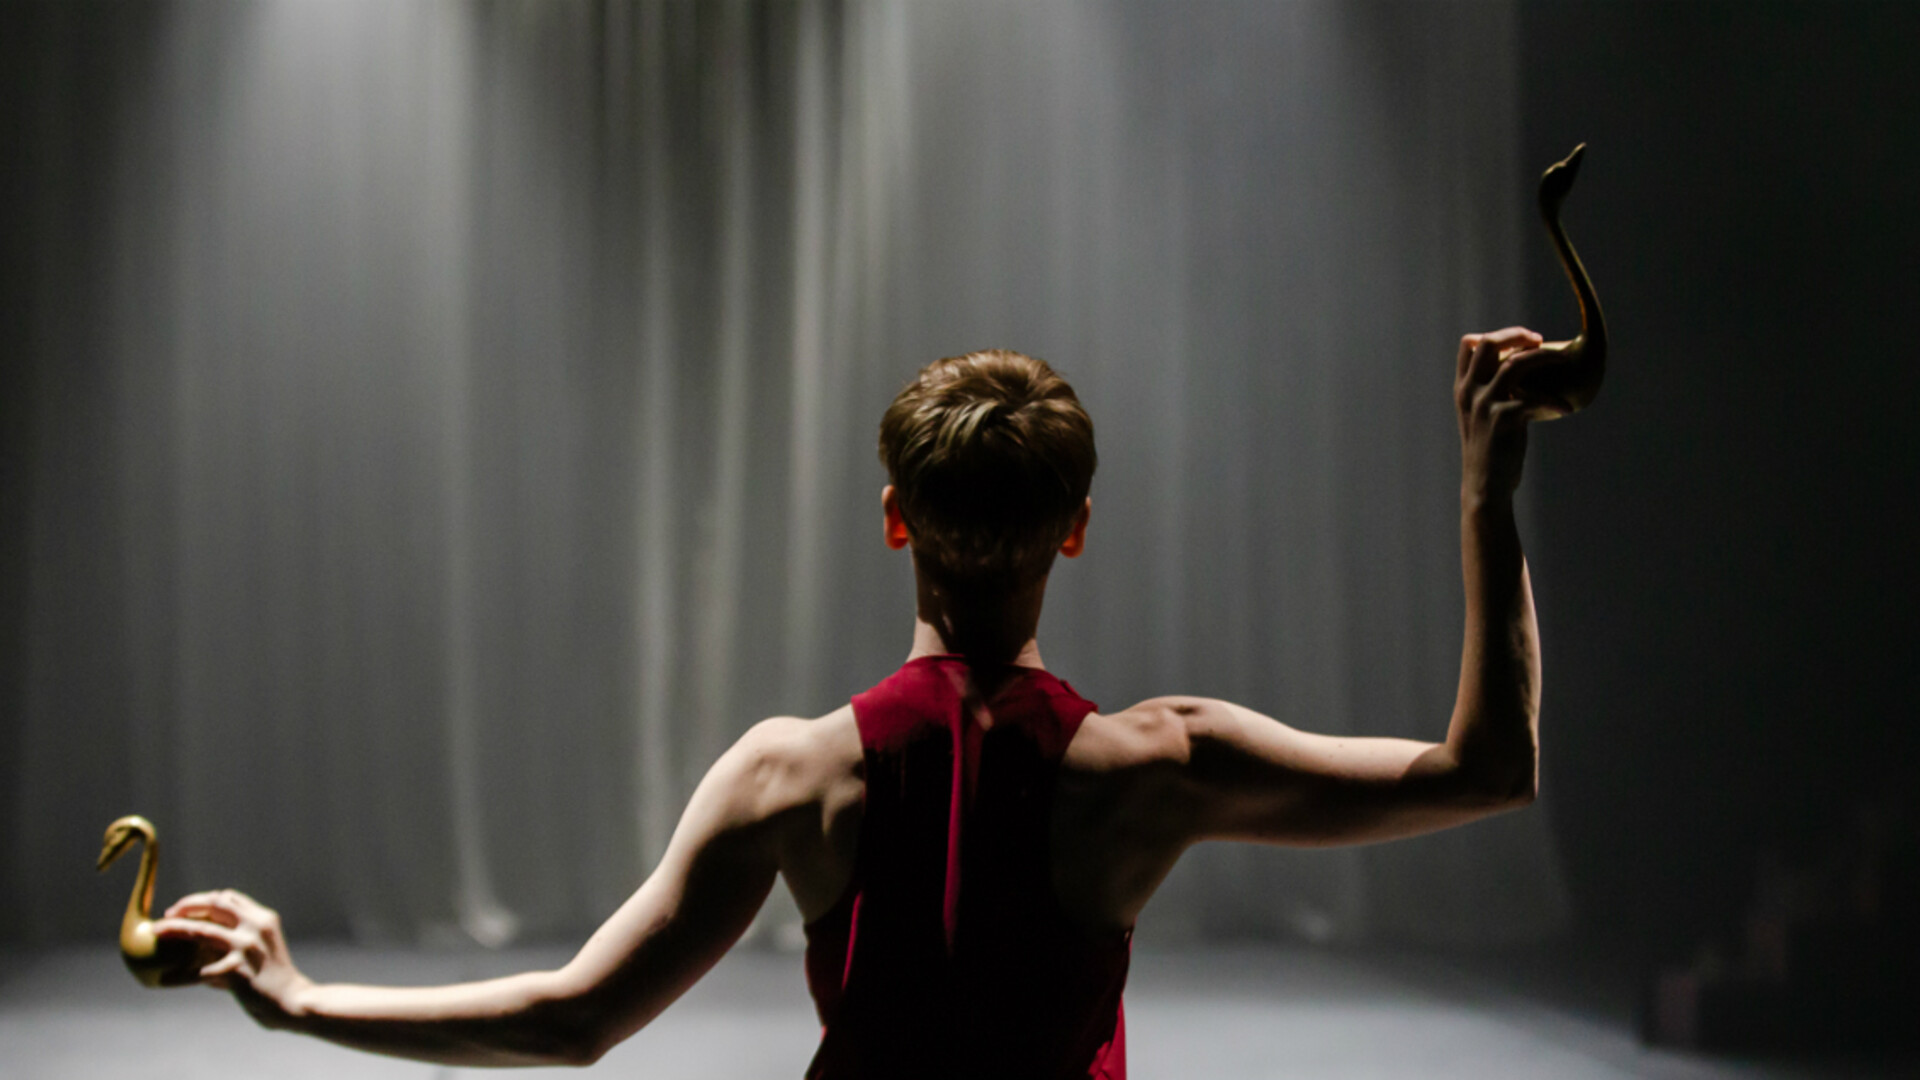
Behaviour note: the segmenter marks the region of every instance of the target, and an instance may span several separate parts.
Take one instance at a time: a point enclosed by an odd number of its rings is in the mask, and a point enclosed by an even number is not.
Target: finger
[[[1482,339],[1494,342],[1501,352],[1505,353],[1520,349],[1528,349],[1538,347],[1543,341],[1542,336],[1529,328],[1518,326],[1512,326],[1481,335]]]
[[[229,927],[238,925],[240,916],[229,899],[227,891],[197,893],[180,899],[170,906],[164,914],[169,917],[186,917],[216,922]]]
[[[240,917],[231,910],[207,905],[177,905],[168,911],[168,917],[185,918],[214,923],[231,928],[240,925]]]
[[[245,952],[235,951],[228,953],[220,959],[202,968],[200,973],[201,979],[217,979],[240,971],[246,960]]]
[[[1532,418],[1532,410],[1537,406],[1522,399],[1510,399],[1492,404],[1488,409],[1488,413],[1495,429],[1503,429],[1515,422],[1523,424]]]
[[[1456,362],[1456,380],[1463,378],[1468,369],[1476,348],[1481,341],[1482,335],[1476,334],[1463,335],[1460,341]]]
[[[264,912],[268,910],[245,894],[233,889],[223,889],[192,894],[177,901],[167,910],[166,914],[208,919],[230,926],[236,925],[252,911]]]
[[[220,895],[218,891],[204,891],[194,893],[184,896],[177,900],[166,910],[165,915],[172,916],[187,907],[208,908],[215,905]]]
[[[1468,386],[1484,386],[1493,378],[1499,365],[1500,348],[1490,336],[1483,336],[1474,348],[1465,381]]]
[[[1566,354],[1546,349],[1533,349],[1512,356],[1501,362],[1499,368],[1488,381],[1483,392],[1483,399],[1490,401],[1503,401],[1515,396],[1520,382],[1538,370],[1568,363],[1570,359]]]
[[[235,890],[228,890],[228,897],[234,911],[247,921],[263,924],[275,924],[278,920],[277,913],[246,894]]]
[[[213,942],[230,951],[244,948],[249,936],[240,931],[209,921],[169,917],[154,921],[153,927],[157,936],[164,938],[186,938]]]

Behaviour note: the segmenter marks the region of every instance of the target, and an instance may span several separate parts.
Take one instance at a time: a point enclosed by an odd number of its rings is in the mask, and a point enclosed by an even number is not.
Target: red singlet
[[[811,1080],[895,1080],[924,1077],[1011,1080],[1125,1080],[1122,996],[1130,952],[1130,931],[1093,932],[1069,921],[1057,901],[1051,880],[1050,811],[1060,760],[1083,718],[1095,708],[1046,671],[1019,667],[984,673],[991,697],[982,701],[967,662],[955,655],[914,659],[873,690],[852,698],[865,759],[865,799],[853,877],[835,909],[807,926],[807,978],[823,1027],[822,1042],[806,1075]]]

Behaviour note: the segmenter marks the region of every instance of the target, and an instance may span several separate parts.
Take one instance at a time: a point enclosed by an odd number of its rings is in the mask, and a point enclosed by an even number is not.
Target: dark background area
[[[1615,348],[1607,389],[1588,415],[1534,432],[1529,538],[1546,648],[1545,772],[1538,812],[1550,815],[1583,930],[1668,954],[1738,916],[1762,847],[1804,851],[1829,841],[1859,797],[1906,790],[1916,753],[1916,565],[1914,407],[1920,402],[1907,305],[1920,289],[1916,206],[1920,129],[1913,110],[1920,9],[1904,4],[1551,3],[1521,6],[1523,161],[1542,167],[1584,139],[1592,148],[1566,219],[1609,312]],[[29,189],[26,171],[0,157],[0,785],[15,791],[24,677],[34,653],[22,630],[32,500],[22,466],[33,432],[31,365],[17,361],[51,329],[24,325],[25,297],[69,287],[20,264],[59,200],[86,198],[84,170],[51,189]],[[1573,328],[1571,299],[1541,241],[1541,258],[1529,264],[1528,320],[1551,335]],[[0,96],[19,102],[34,66],[17,43],[0,46]],[[0,106],[4,125],[59,123],[62,117]],[[57,332],[80,338],[103,329],[74,324]],[[75,160],[106,152],[75,139]]]
[[[1544,633],[1546,684],[1543,791],[1583,928],[1670,954],[1731,925],[1747,901],[1758,851],[1770,847],[1804,859],[1843,830],[1856,801],[1909,791],[1916,752],[1916,513],[1920,466],[1913,409],[1920,393],[1908,330],[1920,276],[1915,200],[1920,134],[1912,109],[1920,8],[1893,4],[1553,4],[1521,6],[1522,106],[1526,161],[1548,163],[1584,139],[1592,148],[1565,218],[1608,311],[1615,349],[1605,392],[1587,415],[1534,432],[1531,553]],[[1530,313],[1550,335],[1573,323],[1570,292],[1543,258],[1529,278]]]
[[[90,534],[112,529],[113,522],[36,513],[31,454],[50,405],[36,381],[35,356],[53,358],[73,373],[59,410],[101,437],[73,482],[92,483],[111,471],[103,388],[110,380],[105,342],[114,329],[92,311],[93,294],[112,268],[106,221],[73,210],[111,204],[111,163],[126,102],[121,82],[150,73],[158,47],[161,11],[155,5],[122,2],[97,4],[79,17],[65,17],[51,5],[19,4],[3,12],[9,32],[0,35],[0,152],[0,793],[0,813],[17,814],[30,670],[49,651],[30,639],[27,602],[36,568],[27,556],[36,549],[71,559]],[[120,629],[114,614],[121,583],[105,575],[86,575],[85,601],[63,621],[90,649],[116,649],[122,642],[88,637]],[[26,937],[10,902],[32,883],[20,881],[19,832],[10,819],[0,831],[0,871],[14,888],[0,888],[0,937]],[[62,723],[99,725],[112,715],[121,687],[89,685],[86,700],[61,702]],[[128,779],[116,756],[103,753],[98,760],[70,762],[70,782],[100,781],[124,790]],[[65,151],[56,162],[34,162],[16,148],[60,145]],[[64,57],[80,57],[82,78],[59,79]],[[35,256],[46,249],[79,254],[50,266]],[[60,535],[60,526],[78,529],[82,535]],[[34,529],[50,532],[35,544]]]

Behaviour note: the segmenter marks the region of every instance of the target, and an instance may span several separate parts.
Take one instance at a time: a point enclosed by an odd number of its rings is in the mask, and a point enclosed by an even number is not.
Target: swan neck
[[[1548,215],[1546,223],[1551,237],[1578,302],[1581,324],[1579,339],[1570,349],[1587,346],[1590,342],[1594,348],[1605,349],[1606,330],[1598,299],[1590,279],[1580,261],[1555,212]]]
[[[140,834],[143,844],[139,868],[134,887],[129,899],[127,913],[130,918],[149,919],[157,872],[158,848],[157,838],[151,833],[143,830]]]

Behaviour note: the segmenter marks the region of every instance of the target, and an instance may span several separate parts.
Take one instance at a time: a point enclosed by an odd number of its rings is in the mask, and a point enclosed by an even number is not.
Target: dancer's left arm
[[[311,982],[293,965],[276,912],[233,890],[191,895],[174,904],[156,925],[162,935],[207,940],[227,951],[202,971],[204,981],[229,988],[264,1026],[309,1034],[362,1050],[459,1066],[587,1064],[649,1022],[712,967],[744,932],[772,887],[778,866],[776,829],[787,809],[778,781],[783,742],[767,723],[754,728],[714,765],[692,798],[657,869],[564,968],[441,987],[396,988]]]

